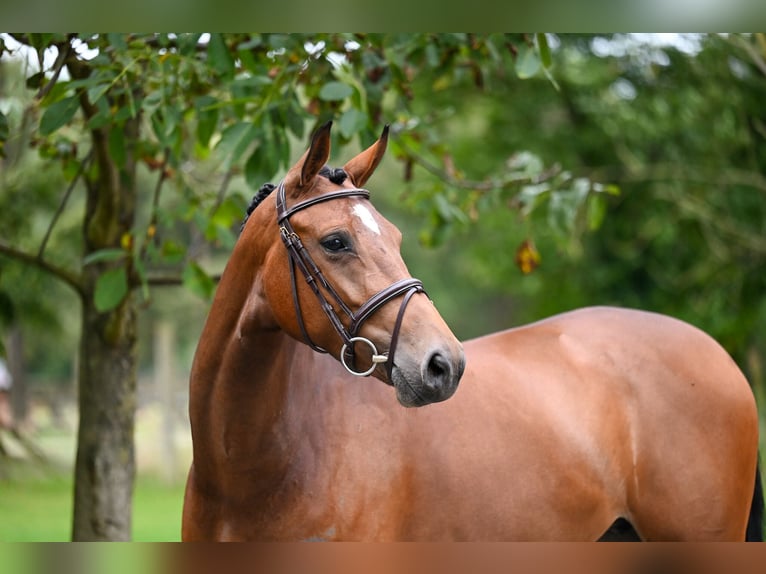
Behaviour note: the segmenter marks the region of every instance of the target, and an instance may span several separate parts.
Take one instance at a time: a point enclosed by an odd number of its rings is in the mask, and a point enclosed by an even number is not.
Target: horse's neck
[[[290,362],[299,344],[273,325],[266,302],[258,292],[258,261],[252,257],[247,249],[235,249],[220,283],[196,351],[190,384],[190,417],[194,436],[195,466],[206,460],[213,464],[241,464],[248,456],[252,465],[260,448],[272,451],[260,461],[273,457],[279,445],[272,436],[284,429],[285,404],[293,377],[289,376]]]

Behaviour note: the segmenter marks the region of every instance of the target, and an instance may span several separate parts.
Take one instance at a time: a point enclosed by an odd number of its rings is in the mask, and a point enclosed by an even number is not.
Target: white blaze
[[[372,214],[366,206],[358,204],[353,207],[353,212],[362,222],[366,227],[376,234],[380,236],[380,229]]]

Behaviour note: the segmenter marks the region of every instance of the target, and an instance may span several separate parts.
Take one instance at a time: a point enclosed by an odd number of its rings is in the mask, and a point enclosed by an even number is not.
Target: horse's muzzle
[[[404,368],[393,367],[391,384],[396,388],[398,402],[406,407],[417,407],[443,401],[450,398],[456,391],[465,368],[465,356],[461,347],[458,351],[451,352],[438,350],[431,353],[423,362],[419,374]]]

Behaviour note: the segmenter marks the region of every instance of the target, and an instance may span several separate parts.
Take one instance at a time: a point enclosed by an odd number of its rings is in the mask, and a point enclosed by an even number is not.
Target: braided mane
[[[240,227],[240,233],[241,233],[250,215],[266,197],[268,197],[277,186],[271,183],[264,183],[253,197],[246,211],[246,215]],[[342,184],[348,176],[342,168],[332,168],[326,165],[319,171],[319,175],[324,176],[332,182],[338,185]]]

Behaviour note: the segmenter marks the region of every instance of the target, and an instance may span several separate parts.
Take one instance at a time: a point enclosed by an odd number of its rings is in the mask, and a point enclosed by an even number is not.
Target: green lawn
[[[37,541],[66,541],[70,540],[72,507],[72,477],[62,471],[21,468],[14,462],[12,476],[0,481],[0,541],[6,542]],[[168,486],[151,477],[144,476],[137,479],[134,497],[133,522],[133,541],[180,541],[180,528],[183,497],[183,485]]]

